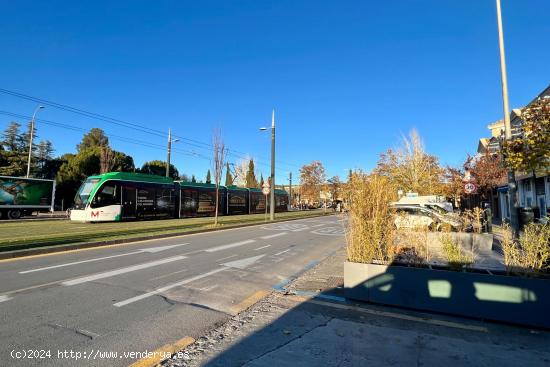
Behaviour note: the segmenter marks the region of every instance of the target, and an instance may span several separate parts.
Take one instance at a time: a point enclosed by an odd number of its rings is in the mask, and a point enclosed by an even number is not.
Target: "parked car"
[[[417,228],[427,228],[434,231],[441,231],[446,224],[454,231],[460,231],[463,226],[459,218],[451,214],[446,214],[441,210],[426,207],[418,205],[391,205],[395,210],[395,216],[394,223],[397,228],[408,228],[412,229]]]

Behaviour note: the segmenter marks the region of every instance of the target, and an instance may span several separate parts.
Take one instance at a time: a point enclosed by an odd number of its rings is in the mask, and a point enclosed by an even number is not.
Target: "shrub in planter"
[[[395,234],[393,220],[393,214],[389,204],[396,199],[396,191],[387,178],[377,175],[368,175],[361,172],[356,172],[351,175],[347,194],[350,205],[347,235],[347,255],[349,261],[361,263],[369,263],[375,260],[389,263],[393,258],[393,243]]]
[[[513,239],[512,234],[508,225],[504,225],[501,241],[501,246],[503,251],[506,268],[508,273],[536,276],[542,273],[548,272],[550,268],[550,224],[545,224],[531,223],[526,225],[518,240]]]
[[[463,247],[461,233],[434,234],[426,232],[395,230],[393,212],[389,205],[394,199],[393,195],[396,191],[385,178],[373,175],[354,174],[350,181],[349,190],[350,208],[349,227],[346,234],[348,243],[348,260],[344,265],[344,284],[346,298],[383,304],[515,323],[550,328],[550,314],[547,309],[550,302],[550,279],[542,276],[538,279],[505,275],[497,272],[479,271],[469,266],[475,259],[473,236],[471,248]],[[550,230],[548,225],[533,225],[527,227],[519,241],[502,242],[506,264],[513,273],[541,274],[547,270],[550,261],[549,236]],[[451,267],[428,266],[431,255],[425,239],[430,237],[437,238],[442,242],[443,253]],[[481,221],[477,220],[476,231],[481,227]],[[480,218],[479,212],[474,218]]]

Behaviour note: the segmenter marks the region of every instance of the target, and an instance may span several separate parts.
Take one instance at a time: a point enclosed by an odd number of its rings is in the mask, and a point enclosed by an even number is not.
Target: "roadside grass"
[[[0,222],[0,252],[4,251],[19,250],[40,247],[91,242],[99,242],[137,238],[149,236],[185,234],[187,232],[205,229],[220,229],[229,228],[244,224],[264,223],[265,218],[264,214],[255,214],[251,215],[225,216],[219,217],[219,225],[214,228],[214,218],[209,217],[126,222],[98,223],[88,223],[72,222],[67,220]],[[303,218],[324,215],[324,210],[276,213],[276,221]]]

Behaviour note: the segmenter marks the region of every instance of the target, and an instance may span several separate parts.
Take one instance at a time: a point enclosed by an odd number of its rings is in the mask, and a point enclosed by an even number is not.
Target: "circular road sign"
[[[475,183],[469,182],[464,184],[464,192],[467,194],[472,194],[476,192],[477,190],[477,186]]]
[[[264,195],[266,195],[270,194],[270,183],[269,181],[265,181],[262,186],[262,191]]]

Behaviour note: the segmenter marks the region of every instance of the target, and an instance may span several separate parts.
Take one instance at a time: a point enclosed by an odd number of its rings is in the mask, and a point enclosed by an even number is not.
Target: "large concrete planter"
[[[550,279],[539,279],[500,275],[419,268],[395,265],[383,265],[346,262],[344,266],[344,284],[346,297],[351,299],[376,303],[485,319],[546,328],[550,328]]]

